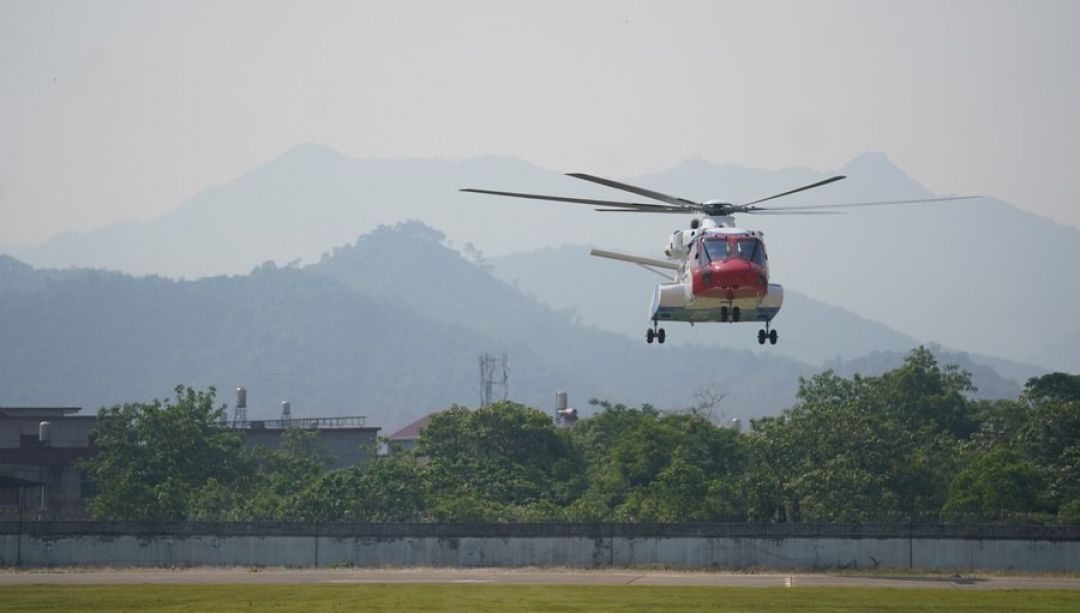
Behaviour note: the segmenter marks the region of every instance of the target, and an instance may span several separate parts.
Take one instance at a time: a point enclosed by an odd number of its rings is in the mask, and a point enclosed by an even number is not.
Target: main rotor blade
[[[744,211],[740,211],[740,213],[763,215],[843,215],[847,213],[836,211],[810,211],[794,210],[772,209],[752,209]]]
[[[676,206],[699,205],[700,203],[647,189],[611,180],[583,173],[568,173],[569,176],[614,188],[650,198]]]
[[[620,207],[634,210],[640,207],[655,208],[660,208],[662,205],[647,203],[633,203],[592,199],[572,198],[527,193],[509,192],[479,189],[473,188],[463,188],[458,191],[465,192],[504,196],[520,198],[584,204],[590,205]]]
[[[839,175],[811,184],[778,194],[763,198],[741,205],[747,207],[755,204],[789,195],[814,188],[845,179],[847,176]]]
[[[761,211],[798,211],[820,209],[828,209],[875,206],[905,204],[917,204],[968,199],[981,198],[981,196],[961,196],[959,197],[947,197],[924,199],[866,202],[834,204],[811,205],[787,207],[782,207],[773,209],[762,207],[752,207],[741,210],[737,209],[733,212],[757,213]]]
[[[625,208],[613,209],[615,208],[603,209],[598,208],[593,211],[602,212],[642,213],[656,213],[679,214],[685,214],[689,213],[694,214],[701,213],[699,211],[688,208],[662,207],[657,204],[656,208],[645,209],[629,208]]]

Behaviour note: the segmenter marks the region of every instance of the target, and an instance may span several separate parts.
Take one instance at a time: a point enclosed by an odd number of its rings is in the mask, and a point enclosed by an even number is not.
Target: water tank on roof
[[[235,408],[241,409],[242,408],[246,408],[246,389],[243,387],[236,387],[236,401]]]
[[[559,391],[556,395],[556,402],[555,421],[557,426],[564,427],[568,427],[574,423],[578,417],[576,409],[568,407],[568,398],[567,393],[563,391]]]
[[[42,421],[39,425],[39,444],[46,446],[51,446],[51,432],[52,426],[50,422],[46,421]]]
[[[282,411],[281,416],[281,420],[286,421],[291,418],[291,405],[289,401],[282,401],[281,404]]]

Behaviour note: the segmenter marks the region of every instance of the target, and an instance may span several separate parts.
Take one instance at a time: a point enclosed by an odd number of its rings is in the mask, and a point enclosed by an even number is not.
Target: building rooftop
[[[230,428],[245,430],[274,430],[297,429],[319,430],[340,429],[361,429],[380,430],[376,427],[366,427],[366,416],[343,416],[336,417],[292,418],[288,419],[260,420],[234,421],[227,424]]]
[[[0,408],[0,417],[61,417],[80,412],[83,407],[11,407],[5,406]]]
[[[394,441],[403,440],[414,440],[420,437],[420,431],[427,426],[431,418],[436,413],[430,413],[411,423],[390,435],[389,439]]]

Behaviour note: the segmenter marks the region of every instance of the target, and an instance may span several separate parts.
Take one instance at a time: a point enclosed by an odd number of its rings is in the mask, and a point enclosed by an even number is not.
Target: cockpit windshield
[[[710,261],[721,261],[731,256],[729,244],[726,239],[712,239],[704,241],[705,250]]]
[[[739,258],[752,261],[757,264],[764,265],[764,248],[759,240],[750,238],[744,239],[737,239],[737,249]]]

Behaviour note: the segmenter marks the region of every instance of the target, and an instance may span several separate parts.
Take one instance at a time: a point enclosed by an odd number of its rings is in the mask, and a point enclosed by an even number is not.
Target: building
[[[407,425],[390,435],[389,440],[391,451],[403,452],[412,450],[416,445],[421,432],[428,424],[430,420],[435,413],[430,413]]]
[[[298,430],[316,432],[318,443],[327,449],[333,458],[331,468],[341,468],[358,465],[375,455],[378,436],[380,428],[365,426],[366,418],[362,416],[326,417],[233,422],[230,426],[243,432],[249,444],[273,449],[280,446],[284,433],[290,430]]]
[[[98,450],[94,442],[93,431],[97,423],[97,415],[79,415],[80,407],[0,407],[0,519],[28,513],[45,517],[80,519],[86,517],[85,500],[93,495],[93,485],[77,465],[79,461],[93,456]],[[279,447],[286,430],[315,431],[318,443],[330,452],[332,459],[331,469],[361,464],[375,454],[380,427],[366,427],[364,416],[241,421],[221,424],[243,434],[248,444],[271,448]]]
[[[20,502],[23,509],[56,516],[78,518],[84,514],[83,498],[91,493],[91,486],[77,467],[77,462],[96,453],[92,433],[97,416],[76,415],[82,409],[78,407],[0,407],[0,515],[11,515],[17,512]]]

